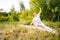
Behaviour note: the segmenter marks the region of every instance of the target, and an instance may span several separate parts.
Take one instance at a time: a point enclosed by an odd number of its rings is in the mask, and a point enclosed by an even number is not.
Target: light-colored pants
[[[36,27],[40,26],[44,28],[49,31],[52,31],[52,28],[50,28],[41,22],[37,23],[39,22],[34,22],[33,26],[34,25]]]

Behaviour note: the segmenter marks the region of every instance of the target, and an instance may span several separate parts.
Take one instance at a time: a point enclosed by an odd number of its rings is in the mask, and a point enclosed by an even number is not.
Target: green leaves
[[[60,0],[30,0],[30,6],[31,4],[30,10],[34,11],[32,12],[37,12],[38,14],[39,10],[39,8],[40,6],[42,10],[41,15],[41,19],[43,20],[56,21],[60,21],[60,10],[59,12],[60,8],[60,5],[59,7],[60,3]]]
[[[22,1],[19,3],[20,9],[20,11],[25,10],[25,7]]]

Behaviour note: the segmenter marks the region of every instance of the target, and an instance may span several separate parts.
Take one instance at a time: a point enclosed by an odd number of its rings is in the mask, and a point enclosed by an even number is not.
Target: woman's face
[[[33,13],[33,17],[37,16],[37,14],[35,13]]]

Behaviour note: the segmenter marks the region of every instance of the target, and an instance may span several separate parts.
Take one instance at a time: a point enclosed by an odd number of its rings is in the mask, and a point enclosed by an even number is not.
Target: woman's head
[[[37,16],[36,12],[34,12],[33,15],[33,17]]]

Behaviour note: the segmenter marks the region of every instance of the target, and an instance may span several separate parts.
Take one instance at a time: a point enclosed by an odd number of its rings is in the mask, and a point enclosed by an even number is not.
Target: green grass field
[[[58,34],[54,34],[49,32],[37,30],[38,29],[30,29],[23,26],[23,27],[16,25],[19,23],[8,23],[10,24],[6,23],[0,23],[0,39],[3,40],[59,40],[60,38],[59,30],[55,29],[58,31]],[[50,27],[50,24],[49,25]],[[53,24],[53,26],[54,26],[54,25]]]

